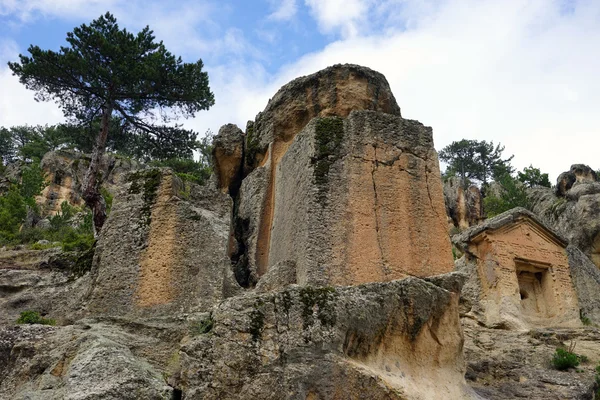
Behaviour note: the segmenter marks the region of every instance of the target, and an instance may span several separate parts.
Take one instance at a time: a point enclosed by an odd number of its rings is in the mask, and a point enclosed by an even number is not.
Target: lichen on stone
[[[322,326],[333,326],[336,321],[334,302],[337,296],[336,288],[325,286],[327,287],[314,287],[308,286],[302,288],[300,291],[300,299],[303,304],[302,312],[303,320],[303,326],[305,329],[315,323],[314,315],[316,311],[316,316]]]

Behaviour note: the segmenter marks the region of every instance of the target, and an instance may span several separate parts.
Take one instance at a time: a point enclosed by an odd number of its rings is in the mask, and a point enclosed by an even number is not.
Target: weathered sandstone
[[[476,225],[484,219],[483,200],[480,189],[474,185],[466,187],[458,177],[451,177],[444,182],[443,186],[443,190],[447,216],[449,217],[453,226],[460,229],[465,229],[471,226]]]
[[[450,246],[446,233],[446,221],[437,155],[433,147],[431,129],[415,121],[403,119],[385,78],[376,72],[356,66],[341,65],[294,81],[282,88],[246,132],[246,167],[249,174],[242,182],[236,215],[237,243],[233,257],[243,286],[252,286],[274,266],[282,262],[293,262],[296,266],[296,282],[300,284],[356,284],[397,279],[409,276],[429,276],[453,270]]]
[[[113,208],[97,244],[92,273],[94,284],[90,296],[89,313],[105,315],[154,315],[172,312],[187,312],[207,309],[223,297],[229,263],[226,257],[229,238],[228,234],[231,209],[231,199],[211,186],[205,187],[183,182],[171,172],[156,170],[141,170],[129,177],[130,182],[116,198]]]

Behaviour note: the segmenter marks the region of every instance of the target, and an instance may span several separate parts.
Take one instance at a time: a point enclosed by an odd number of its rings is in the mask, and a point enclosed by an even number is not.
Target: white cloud
[[[248,63],[241,57],[253,48],[238,29],[226,31],[217,43],[205,42],[193,25],[207,16],[200,10],[182,24],[177,19],[186,17],[174,9],[170,18],[161,20],[156,10],[158,29],[152,21],[143,21],[156,29],[158,38],[165,32],[167,47],[171,49],[179,38],[181,47],[204,57],[202,51],[233,50],[232,57],[206,64],[217,103],[210,111],[201,113],[184,124],[202,133],[210,128],[215,133],[223,123],[234,122],[243,128],[247,120],[254,118],[281,85],[298,76],[308,74],[335,63],[351,62],[368,66],[385,74],[406,118],[417,119],[433,128],[436,149],[463,138],[501,142],[506,146],[505,155],[515,154],[513,164],[520,169],[530,164],[550,173],[553,179],[573,163],[581,162],[600,168],[597,155],[600,144],[600,81],[597,77],[600,63],[597,46],[600,41],[600,3],[590,0],[576,2],[573,10],[561,9],[561,0],[430,0],[351,0],[334,8],[335,2],[306,0],[322,30],[329,33],[342,32],[341,39],[280,69],[276,74],[269,75],[260,63]],[[0,125],[23,123],[34,119],[51,124],[62,116],[53,104],[40,104],[0,65]]]
[[[532,164],[551,174],[553,180],[573,163],[584,162],[595,168],[600,168],[597,155],[600,144],[600,82],[597,78],[600,62],[597,46],[600,41],[600,4],[592,1],[578,3],[573,13],[562,15],[559,2],[510,0],[505,2],[469,0],[440,3],[434,7],[403,8],[407,18],[413,27],[406,30],[388,30],[384,34],[365,37],[351,37],[332,43],[322,50],[306,56],[282,68],[274,77],[267,77],[249,89],[246,84],[258,81],[247,74],[235,75],[241,82],[234,96],[227,98],[228,121],[224,112],[218,120],[243,124],[266,106],[266,101],[281,85],[298,76],[308,74],[333,64],[346,62],[366,65],[385,74],[406,118],[417,119],[433,128],[436,148],[440,149],[452,141],[467,138],[499,142],[506,146],[505,155],[515,154],[513,164],[519,169]]]
[[[87,17],[100,15],[115,6],[121,0],[0,0],[0,15],[14,15],[23,21],[30,21],[37,14],[56,16],[67,18],[83,16]]]
[[[296,0],[285,0],[275,1],[271,0],[270,3],[276,5],[278,5],[277,9],[268,16],[268,19],[278,21],[287,21],[292,19],[296,15],[297,11],[297,7]]]
[[[344,37],[351,37],[359,34],[358,25],[367,17],[367,13],[372,0],[305,0],[305,4],[309,7],[313,16],[317,22],[321,31],[325,33],[331,33],[340,30]]]

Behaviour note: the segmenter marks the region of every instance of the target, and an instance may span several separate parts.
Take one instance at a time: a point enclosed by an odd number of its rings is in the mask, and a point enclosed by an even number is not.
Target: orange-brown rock
[[[579,326],[579,304],[571,277],[568,256],[566,251],[567,241],[545,226],[531,213],[522,208],[517,208],[486,221],[484,224],[474,227],[453,238],[454,243],[466,253],[466,260],[461,261],[461,268],[470,273],[474,288],[468,285],[465,294],[473,304],[472,312],[487,326],[517,329],[545,326]]]
[[[446,208],[446,212],[453,226],[460,229],[464,229],[477,224],[484,219],[483,206],[483,200],[481,192],[476,185],[465,186],[459,177],[451,177],[445,181],[443,185],[444,197]]]
[[[213,187],[203,187],[182,181],[171,172],[151,169],[140,171],[130,176],[130,183],[115,199],[111,213],[98,242],[92,271],[95,281],[88,309],[91,313],[109,315],[154,315],[175,310],[184,312],[204,310],[223,297],[229,264],[226,257],[230,212],[230,197],[219,192]]]
[[[241,188],[236,226],[238,230],[238,254],[233,254],[237,264],[245,263],[248,278],[244,283],[251,286],[275,264],[291,261],[297,266],[297,283],[354,284],[397,279],[411,275],[428,276],[451,271],[453,264],[446,227],[446,221],[437,155],[434,150],[431,129],[413,121],[403,119],[387,82],[382,75],[363,67],[348,65],[338,65],[309,76],[298,79],[283,87],[246,131],[246,176]],[[236,265],[239,276],[244,266]]]

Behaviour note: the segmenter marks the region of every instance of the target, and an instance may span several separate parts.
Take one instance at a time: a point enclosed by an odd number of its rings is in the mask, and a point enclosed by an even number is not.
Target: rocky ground
[[[468,383],[482,398],[503,400],[514,399],[560,400],[571,399],[593,399],[596,388],[595,379],[595,368],[600,360],[600,330],[596,327],[588,327],[577,329],[543,329],[520,332],[486,328],[467,318],[463,318],[462,323],[465,336],[465,356],[467,363],[466,379]],[[588,361],[582,363],[576,368],[565,371],[558,371],[552,367],[551,361],[557,347],[568,347],[574,345],[574,352],[586,357]]]

